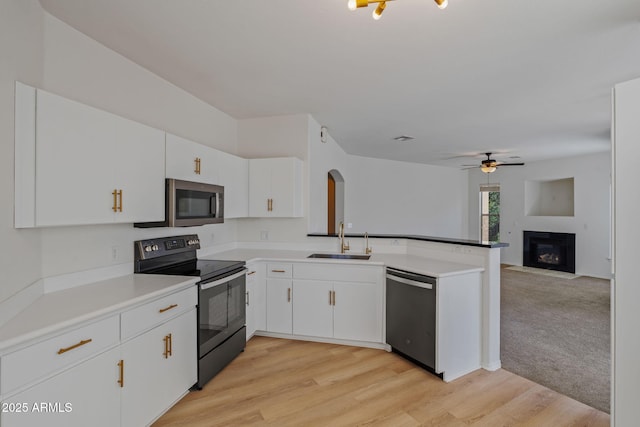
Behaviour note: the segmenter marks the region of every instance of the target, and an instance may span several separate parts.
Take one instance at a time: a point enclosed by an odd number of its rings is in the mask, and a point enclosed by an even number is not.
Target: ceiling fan
[[[491,158],[492,152],[483,153],[488,157],[482,161],[480,165],[462,165],[470,168],[474,168],[478,167],[485,173],[491,173],[495,171],[497,167],[506,166],[522,166],[525,164],[521,162],[517,163],[511,163],[499,162]]]

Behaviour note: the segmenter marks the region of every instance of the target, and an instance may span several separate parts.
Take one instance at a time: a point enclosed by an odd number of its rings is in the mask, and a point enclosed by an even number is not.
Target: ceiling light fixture
[[[493,163],[486,163],[488,164],[483,164],[481,167],[481,171],[488,174],[493,172],[496,171],[497,168],[495,164]]]
[[[386,2],[384,1],[380,1],[376,9],[374,11],[372,15],[374,20],[379,20],[381,16],[381,15],[384,10],[386,6]]]
[[[377,7],[373,13],[373,17],[375,20],[379,20],[386,6],[386,1],[394,1],[392,0],[348,0],[348,8],[351,10],[356,10],[357,8],[368,7],[368,5],[374,3],[378,3]],[[434,0],[438,8],[442,9],[446,8],[448,4],[448,0]]]

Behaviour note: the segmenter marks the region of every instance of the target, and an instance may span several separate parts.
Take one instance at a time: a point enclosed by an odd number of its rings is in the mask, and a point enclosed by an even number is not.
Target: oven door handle
[[[244,268],[239,272],[230,276],[227,276],[217,280],[208,283],[204,283],[200,284],[200,289],[203,290],[209,289],[216,286],[223,284],[240,277],[246,275],[247,270],[249,269]]]

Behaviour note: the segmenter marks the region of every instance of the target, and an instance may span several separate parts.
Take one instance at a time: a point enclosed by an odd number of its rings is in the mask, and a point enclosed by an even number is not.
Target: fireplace
[[[561,233],[530,231],[524,231],[523,242],[523,265],[525,266],[575,273],[575,234],[569,233]]]

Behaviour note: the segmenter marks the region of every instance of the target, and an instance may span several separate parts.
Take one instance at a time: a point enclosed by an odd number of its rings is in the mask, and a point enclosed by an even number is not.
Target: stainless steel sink
[[[319,253],[315,253],[308,256],[307,258],[319,258],[330,259],[363,260],[369,260],[371,255],[357,254],[335,254]]]

